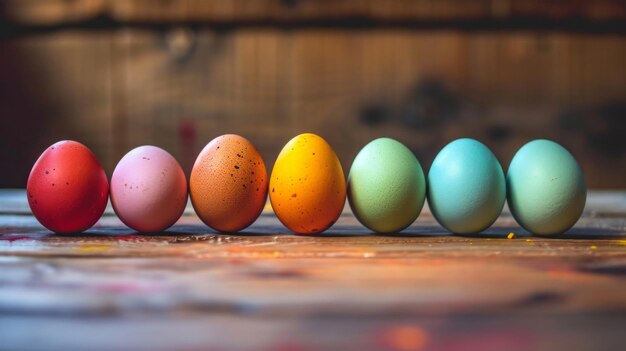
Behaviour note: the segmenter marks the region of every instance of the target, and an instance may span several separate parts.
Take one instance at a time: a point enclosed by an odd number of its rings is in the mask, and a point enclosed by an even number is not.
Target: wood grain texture
[[[155,22],[185,20],[221,21],[278,20],[290,19],[301,20],[349,19],[360,18],[374,20],[396,20],[429,21],[457,19],[465,20],[526,18],[560,20],[571,18],[599,21],[610,19],[623,19],[626,14],[626,6],[621,0],[597,0],[592,2],[576,0],[560,1],[525,0],[402,0],[388,1],[366,0],[341,0],[337,1],[315,0],[171,0],[163,1],[143,0],[80,0],[76,1],[54,0],[5,0],[0,18],[26,23],[54,23],[71,22],[87,18],[106,16],[122,21],[151,21]]]
[[[477,236],[452,236],[437,225],[427,209],[409,229],[397,234],[381,236],[371,234],[361,226],[347,209],[329,232],[315,237],[289,235],[271,212],[265,212],[253,226],[238,234],[218,234],[201,224],[195,215],[187,214],[167,232],[151,236],[139,235],[124,227],[115,216],[107,215],[92,229],[80,235],[58,236],[43,230],[32,217],[4,209],[0,219],[0,331],[1,349],[230,349],[301,350],[350,348],[400,350],[460,349],[468,345],[516,350],[591,349],[619,349],[624,340],[622,331],[626,323],[626,281],[626,193],[591,193],[584,217],[566,235],[554,238],[533,237],[518,228],[506,210],[491,229]],[[3,193],[0,202],[16,209],[21,192]],[[506,239],[509,232],[516,233],[515,239]]]
[[[118,160],[133,147],[145,144],[161,146],[177,157],[188,173],[201,147],[220,134],[238,132],[255,143],[270,167],[282,146],[297,133],[318,132],[334,146],[346,170],[355,156],[366,143],[379,136],[394,137],[412,149],[426,169],[439,150],[456,137],[477,137],[493,150],[505,168],[517,149],[533,138],[550,138],[566,146],[582,164],[590,188],[620,188],[625,186],[626,160],[624,113],[626,102],[626,25],[624,1],[420,0],[416,1],[212,0],[120,1],[108,0],[11,0],[0,3],[0,140],[0,186],[24,187],[30,168],[43,148],[61,139],[77,139],[92,148],[110,175]],[[616,21],[624,30],[587,31],[587,20],[609,30]],[[472,27],[466,23],[485,22],[491,25]]]
[[[0,84],[0,178],[5,185],[24,186],[31,167],[43,148],[61,139],[77,139],[92,148],[110,175],[118,160],[133,147],[146,144],[163,147],[175,156],[188,173],[199,151],[215,136],[233,132],[249,138],[258,148],[270,168],[283,145],[298,133],[313,132],[322,135],[335,149],[346,171],[361,147],[376,137],[390,136],[404,143],[414,151],[426,169],[443,145],[460,136],[480,139],[493,150],[505,168],[517,149],[533,138],[550,138],[566,146],[582,164],[590,188],[614,188],[623,186],[626,162],[621,113],[626,90],[626,39],[616,36],[518,34],[390,31],[361,32],[321,30],[289,33],[272,30],[261,30],[221,33],[179,27],[165,32],[125,30],[108,33],[65,32],[1,42],[0,70],[5,78]]]

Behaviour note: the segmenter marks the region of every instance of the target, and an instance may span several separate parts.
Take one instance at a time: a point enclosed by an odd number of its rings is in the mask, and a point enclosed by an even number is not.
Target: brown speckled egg
[[[268,175],[263,159],[253,144],[248,140],[238,135],[226,134],[213,139],[200,153],[196,160],[191,173],[189,187],[191,201],[196,212],[202,221],[210,227],[222,232],[234,232],[244,229],[253,223],[261,213],[266,202],[268,185]]]

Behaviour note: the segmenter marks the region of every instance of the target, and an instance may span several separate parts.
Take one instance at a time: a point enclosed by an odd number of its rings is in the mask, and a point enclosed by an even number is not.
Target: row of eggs
[[[173,225],[183,213],[188,195],[199,218],[209,227],[222,232],[235,232],[250,226],[262,212],[268,193],[274,213],[288,229],[300,234],[320,233],[332,226],[341,214],[347,197],[354,215],[365,227],[380,233],[398,232],[412,224],[421,212],[426,197],[435,219],[450,232],[465,234],[481,232],[493,224],[500,214],[507,198],[511,212],[519,224],[530,232],[542,235],[562,233],[574,225],[582,213],[586,199],[586,189],[581,169],[571,154],[557,143],[547,140],[532,141],[520,148],[512,160],[506,178],[498,160],[486,146],[474,139],[458,139],[445,146],[435,158],[426,178],[418,160],[405,145],[391,138],[379,138],[366,145],[355,158],[346,182],[340,162],[331,146],[318,135],[307,133],[296,136],[287,143],[279,154],[269,179],[263,159],[253,144],[241,136],[230,134],[220,136],[209,142],[196,159],[188,182],[180,164],[166,151],[154,146],[142,146],[129,151],[117,164],[109,184],[105,172],[92,152],[76,141],[60,141],[46,149],[33,166],[27,184],[28,201],[34,215],[46,228],[59,233],[81,232],[94,225],[103,214],[110,193],[113,209],[123,223],[140,232],[159,232]]]

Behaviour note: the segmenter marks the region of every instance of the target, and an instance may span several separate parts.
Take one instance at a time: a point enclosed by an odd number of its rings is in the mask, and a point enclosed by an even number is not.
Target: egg
[[[265,163],[255,146],[247,139],[239,135],[227,134],[215,138],[206,145],[197,158],[193,167],[190,179],[190,195],[193,206],[200,219],[208,226],[222,232],[235,232],[250,226],[260,215],[267,199],[268,177]]]
[[[153,233],[162,231],[170,227],[181,217],[187,202],[187,186],[186,177],[180,165],[175,158],[166,151],[156,146],[140,146],[127,153],[118,163],[114,170],[111,180],[111,202],[114,210],[121,221],[129,227],[139,232]]]
[[[57,142],[44,151],[33,166],[27,181],[27,191],[28,203],[35,218],[46,228],[57,233],[72,233],[84,231],[94,225],[101,217],[107,204],[109,187],[106,174],[93,153],[85,146],[79,142],[66,140]]]
[[[517,151],[512,160],[507,173],[508,202],[512,215],[521,226],[532,233],[542,235],[550,235],[563,233],[573,226],[581,216],[586,202],[586,188],[583,173],[575,158],[562,146],[550,140],[535,140],[526,144]]]
[[[506,196],[506,186],[504,174],[501,166],[494,154],[484,145],[475,139],[463,138],[451,142],[440,151],[432,163],[427,179],[428,185],[428,201],[432,214],[442,226],[453,233],[466,234],[477,233],[486,229],[495,222],[502,210]]]
[[[413,223],[421,211],[425,200],[426,187],[424,173],[419,162],[412,152],[403,144],[393,139],[387,138],[379,138],[367,144],[358,154],[354,160],[349,173],[347,191],[349,204],[356,218],[366,227],[376,232],[387,233],[400,231]]]
[[[271,174],[270,183],[270,201],[273,209],[278,218],[287,228],[296,233],[303,234],[309,234],[320,233],[332,226],[341,214],[345,203],[346,195],[346,184],[342,167],[340,162],[331,146],[320,136],[308,132],[297,136],[290,140],[283,148],[278,156]]]

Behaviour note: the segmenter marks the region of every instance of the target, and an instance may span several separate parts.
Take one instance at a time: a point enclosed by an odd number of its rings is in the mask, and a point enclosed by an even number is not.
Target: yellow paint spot
[[[106,250],[110,248],[109,246],[101,245],[99,246],[84,246],[77,248],[77,251],[86,252],[90,252],[101,251]]]
[[[511,232],[507,235],[507,239],[514,239],[516,237],[514,233],[512,232]]]
[[[591,250],[597,250],[597,246],[593,245],[589,247]]]
[[[247,257],[270,258],[275,258],[284,257],[284,252],[281,251],[265,250],[253,247],[234,246],[236,247],[232,247],[225,249],[228,254]]]

